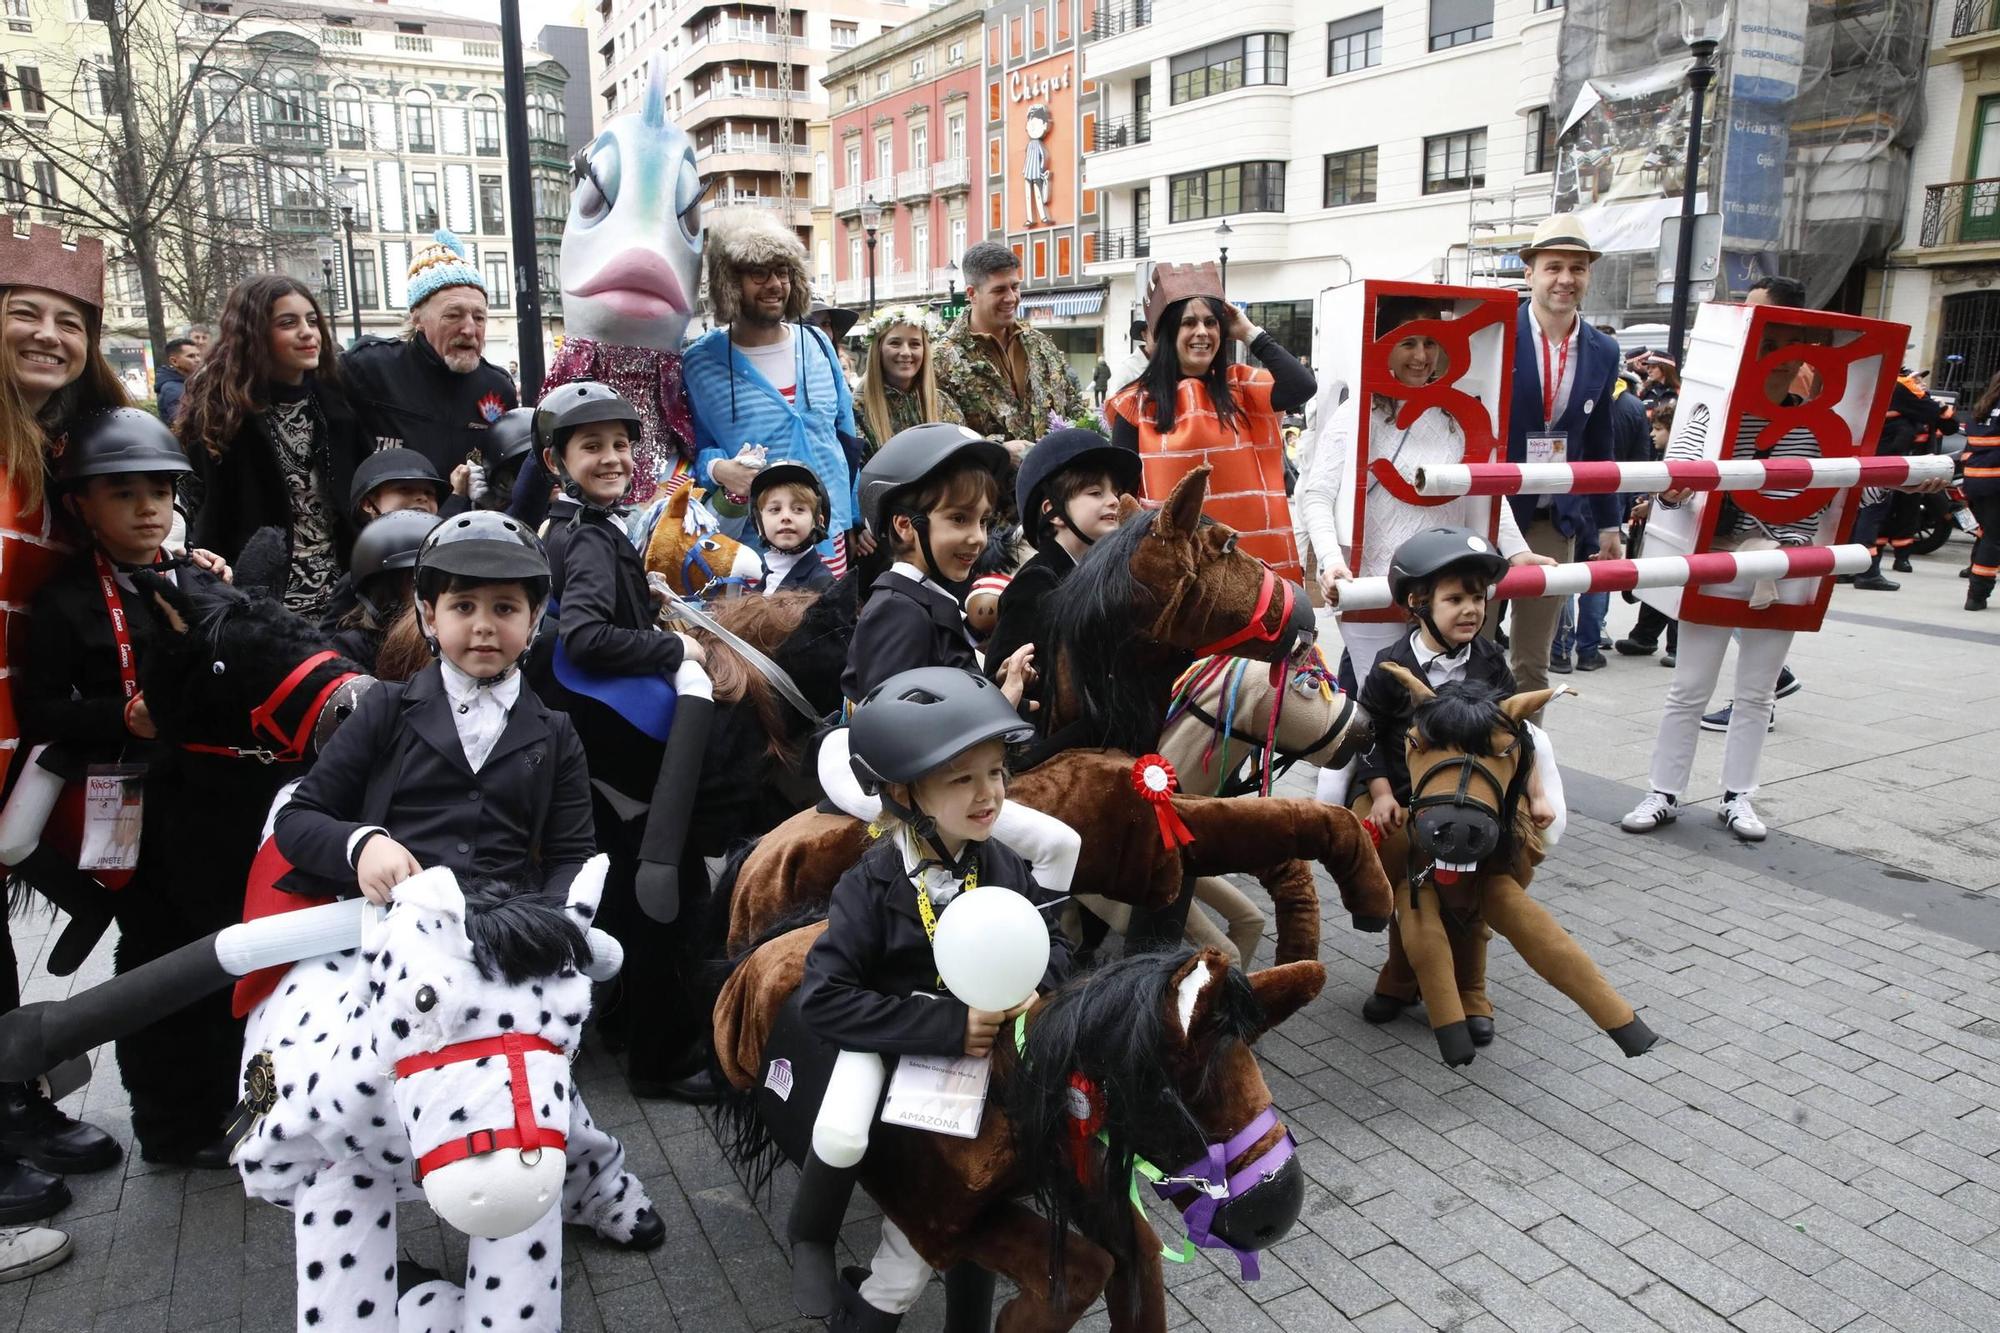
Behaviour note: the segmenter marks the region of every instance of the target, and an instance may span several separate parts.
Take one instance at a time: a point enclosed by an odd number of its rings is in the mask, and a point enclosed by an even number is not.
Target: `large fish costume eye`
[[[586,228],[595,225],[609,215],[617,200],[620,174],[620,153],[617,140],[608,133],[599,137],[586,152],[578,154],[572,166],[572,174],[577,182],[574,198],[574,208],[578,224]]]
[[[700,180],[691,151],[682,160],[675,196],[675,209],[683,237],[693,243],[701,233],[700,203],[708,187]]]

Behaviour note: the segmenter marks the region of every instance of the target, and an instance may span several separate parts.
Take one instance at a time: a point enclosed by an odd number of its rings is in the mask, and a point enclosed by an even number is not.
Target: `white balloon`
[[[939,920],[933,946],[940,977],[953,995],[974,1009],[1003,1012],[1031,998],[1048,966],[1049,948],[1047,925],[1040,911],[1023,895],[1009,888],[988,885],[961,894],[948,905]]]

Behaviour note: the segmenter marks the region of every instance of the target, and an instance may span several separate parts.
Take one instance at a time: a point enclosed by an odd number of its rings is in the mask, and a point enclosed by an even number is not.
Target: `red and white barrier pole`
[[[1642,493],[1679,489],[1698,491],[1830,489],[1856,486],[1902,488],[1953,477],[1953,461],[1947,454],[1908,457],[1889,456],[1830,459],[1776,458],[1765,460],[1682,460],[1643,462],[1590,462],[1530,464],[1498,463],[1434,465],[1417,469],[1413,488],[1422,496]]]
[[[1710,552],[1691,555],[1591,561],[1548,566],[1528,565],[1511,567],[1494,591],[1495,600],[1559,597],[1596,592],[1618,592],[1645,588],[1724,584],[1743,578],[1780,580],[1788,578],[1852,574],[1867,569],[1872,555],[1864,546],[1850,544],[1738,552]],[[1380,609],[1394,605],[1387,577],[1353,579],[1336,584],[1336,612]]]

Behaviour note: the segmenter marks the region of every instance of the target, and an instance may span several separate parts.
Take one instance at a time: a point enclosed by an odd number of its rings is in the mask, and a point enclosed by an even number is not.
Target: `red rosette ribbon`
[[[1105,1114],[1103,1099],[1095,1082],[1079,1071],[1070,1074],[1066,1093],[1071,1155],[1079,1186],[1089,1188],[1089,1143],[1102,1130]]]
[[[1195,837],[1175,810],[1172,798],[1178,788],[1177,776],[1170,762],[1161,754],[1153,753],[1140,758],[1135,762],[1132,772],[1133,786],[1140,796],[1152,805],[1159,827],[1164,847],[1170,852],[1193,842]]]

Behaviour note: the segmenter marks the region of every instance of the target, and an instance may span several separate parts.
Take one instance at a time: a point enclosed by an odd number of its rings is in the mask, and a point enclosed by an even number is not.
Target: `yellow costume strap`
[[[920,850],[916,845],[914,835],[906,831],[907,844],[911,854],[919,860],[919,868],[912,876],[920,918],[926,933],[927,940],[934,944],[937,928],[937,917],[936,910],[922,879]],[[977,866],[967,872],[962,881],[961,892],[971,892],[977,888]],[[947,989],[940,974],[936,980],[937,990],[943,991]]]

